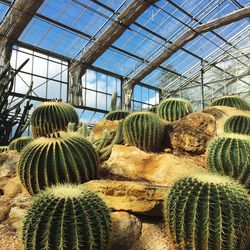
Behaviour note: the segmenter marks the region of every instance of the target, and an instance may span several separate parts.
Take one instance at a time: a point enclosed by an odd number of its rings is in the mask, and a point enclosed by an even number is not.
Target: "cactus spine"
[[[187,101],[183,99],[177,98],[167,98],[169,99],[164,99],[157,107],[157,114],[163,119],[172,122],[180,119],[193,112],[192,105]]]
[[[206,155],[206,159],[207,165],[210,171],[217,173],[221,175],[226,175],[231,177],[237,180],[248,187],[250,184],[250,139],[246,136],[234,135],[226,134],[224,136],[216,137],[210,141],[207,147]]]
[[[124,120],[122,132],[125,143],[130,145],[135,146],[144,151],[156,152],[161,150],[162,142],[164,135],[164,126],[160,118],[156,114],[149,112],[136,112],[131,114]]]
[[[9,150],[16,150],[17,152],[21,152],[24,147],[28,144],[33,141],[33,138],[28,136],[22,136],[24,137],[20,137],[12,141],[9,146]]]
[[[28,210],[23,224],[22,237],[25,249],[28,250],[38,249],[51,250],[58,250],[65,249],[78,250],[82,249],[89,250],[106,250],[109,242],[111,231],[111,220],[108,208],[102,200],[93,192],[76,186],[64,185],[58,185],[40,193]]]
[[[189,250],[193,249],[202,250],[245,250],[246,242],[249,236],[250,214],[250,202],[246,190],[240,185],[232,181],[227,177],[204,174],[189,177],[185,177],[177,181],[172,187],[164,203],[164,216],[168,233],[170,233],[172,240],[177,249]]]
[[[90,142],[89,142],[81,136],[64,132],[60,132],[60,138],[39,138],[27,145],[22,152],[17,167],[17,172],[23,185],[27,188],[28,192],[32,195],[49,186],[60,183],[74,183],[79,184],[97,178],[98,174],[99,158],[96,151]]]
[[[125,119],[130,113],[129,111],[121,110],[114,110],[116,111],[112,111],[108,113],[105,117],[106,120],[112,120],[110,121]]]
[[[59,131],[66,131],[69,122],[75,123],[75,127],[78,123],[78,118],[77,114],[72,105],[63,102],[57,101],[47,101],[49,102],[44,102],[36,108],[32,114],[31,119],[32,134],[34,138],[43,136],[47,137]]]
[[[224,125],[224,131],[230,133],[236,133],[241,134],[250,135],[250,116],[238,115],[234,115],[227,119]]]
[[[250,104],[248,102],[241,98],[237,96],[225,96],[218,98],[212,102],[211,106],[226,106],[233,107],[244,110],[250,110]]]

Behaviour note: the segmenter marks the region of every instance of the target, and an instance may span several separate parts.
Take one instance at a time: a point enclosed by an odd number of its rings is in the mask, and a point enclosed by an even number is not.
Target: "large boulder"
[[[180,151],[185,151],[192,154],[202,154],[205,152],[207,143],[216,133],[216,121],[214,117],[210,114],[199,112],[195,112],[188,115],[182,119],[167,125],[167,131],[169,138],[170,142],[170,146],[175,150]]]
[[[82,184],[82,186],[92,190],[98,192],[100,196],[111,210],[120,211],[125,211],[140,214],[158,216],[162,216],[162,203],[166,196],[167,191],[169,190],[169,186],[151,185],[153,184],[139,182],[127,181],[98,180],[92,180],[92,181]]]
[[[219,135],[223,133],[224,133],[224,124],[227,119],[231,116],[236,115],[243,115],[250,116],[250,111],[245,110],[241,110],[236,108],[225,106],[212,106],[203,110],[203,112],[211,115],[215,118],[216,122],[216,126],[217,134]]]
[[[168,153],[160,153],[160,154],[144,152],[134,146],[114,145],[109,159],[101,165],[100,169],[101,175],[113,179],[118,179],[139,181],[144,181],[152,183],[152,184],[169,185],[173,184],[177,179],[185,175],[196,172],[202,172],[206,171],[203,167],[198,164],[194,157],[182,156],[178,156]]]
[[[118,124],[119,126],[120,121],[114,120],[116,121],[112,121],[104,119],[96,123],[92,129],[93,135],[95,140],[101,139],[103,135],[103,132],[106,130],[111,133],[116,131]]]

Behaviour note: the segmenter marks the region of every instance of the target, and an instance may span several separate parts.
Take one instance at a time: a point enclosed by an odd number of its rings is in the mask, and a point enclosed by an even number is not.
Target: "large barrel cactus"
[[[227,119],[224,125],[224,131],[230,133],[234,133],[250,135],[250,116],[238,115],[234,115]]]
[[[206,159],[207,165],[210,171],[217,173],[221,175],[226,175],[231,177],[237,180],[246,186],[250,186],[250,139],[246,136],[242,136],[234,134],[229,135],[225,134],[224,136],[216,137],[212,139],[209,143],[207,147],[206,155]]]
[[[80,187],[68,185],[58,185],[40,193],[28,210],[23,224],[22,237],[25,249],[28,250],[38,249],[51,250],[103,250],[107,249],[110,237],[111,229],[111,220],[108,208],[102,200],[94,192],[86,190]]]
[[[49,136],[59,131],[66,131],[69,122],[74,123],[76,127],[78,123],[78,116],[72,105],[63,102],[57,101],[47,101],[38,106],[33,112],[31,118],[31,122],[32,134],[34,138],[45,136]]]
[[[173,185],[164,203],[164,214],[167,230],[173,242],[177,249],[190,250],[194,249],[199,250],[244,250],[246,246],[246,242],[249,238],[250,212],[250,202],[246,190],[240,185],[232,181],[228,177],[204,174],[181,178]]]
[[[218,98],[212,102],[211,106],[226,106],[233,107],[244,110],[250,110],[250,104],[245,100],[237,96],[224,96],[219,98]]]
[[[125,143],[130,145],[135,146],[144,151],[155,152],[161,150],[162,143],[164,135],[164,126],[160,118],[156,114],[149,112],[135,112],[126,117],[123,123],[123,135]]]
[[[25,147],[22,152],[17,167],[17,171],[22,183],[32,195],[49,186],[60,183],[74,183],[79,184],[97,178],[98,174],[99,158],[96,151],[90,142],[79,135],[64,132],[60,132],[60,138],[46,138],[42,137],[35,140]]]
[[[24,147],[28,144],[33,141],[33,138],[29,136],[23,136],[21,137],[20,137],[12,141],[9,146],[9,150],[16,150],[17,152],[21,152]]]
[[[110,121],[125,119],[130,113],[129,111],[121,110],[116,110],[109,112],[105,117],[106,120],[112,120]]]
[[[177,98],[166,98],[168,99],[164,99],[157,107],[157,114],[163,119],[172,122],[180,119],[193,112],[192,105],[187,101],[183,99]]]

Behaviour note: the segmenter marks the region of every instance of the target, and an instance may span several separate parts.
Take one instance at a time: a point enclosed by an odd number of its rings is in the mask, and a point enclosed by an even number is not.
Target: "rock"
[[[82,186],[94,191],[98,192],[100,196],[111,210],[122,211],[126,211],[141,214],[145,214],[155,216],[162,216],[162,203],[165,198],[166,194],[169,189],[169,186],[158,186],[146,183],[127,181],[98,180],[92,180],[92,181],[82,184]]]
[[[14,198],[15,197],[19,194],[23,192],[25,192],[25,190],[20,181],[18,177],[14,177],[14,178],[9,179],[5,186],[4,187],[4,195],[10,198]]]
[[[96,123],[92,129],[93,134],[94,136],[94,140],[96,140],[100,139],[103,135],[104,130],[106,130],[110,132],[115,132],[120,121],[112,121],[103,119],[97,123]]]
[[[9,219],[13,227],[18,231],[20,231],[22,227],[23,221],[24,218],[26,213],[27,209],[22,208],[18,207],[12,207],[9,214]]]
[[[212,115],[200,112],[196,112],[188,115],[184,118],[178,121],[172,123],[168,129],[169,133],[170,144],[172,148],[178,151],[185,151],[194,154],[201,154],[205,152],[207,143],[216,133],[216,123],[215,119]]]
[[[6,202],[2,202],[1,200],[0,205],[0,223],[8,218],[8,215],[10,211],[10,205]]]
[[[135,243],[133,242],[138,241],[138,240],[141,235],[142,224],[138,217],[135,216],[126,212],[113,212],[112,214],[111,212],[112,226],[112,234],[110,246],[110,250],[124,250],[131,249],[131,246]]]
[[[147,221],[142,223],[142,232],[140,237],[138,241],[135,241],[131,248],[128,249],[132,250],[169,250],[171,249],[165,233],[163,228],[164,228],[163,224],[159,222],[151,221]]]
[[[23,193],[22,193],[17,196],[10,201],[12,202],[10,202],[12,207],[16,207],[14,206],[21,208],[27,208],[30,204],[32,201],[33,196],[32,198],[32,196],[25,192]]]
[[[224,133],[224,124],[227,119],[231,116],[236,115],[245,115],[250,116],[250,111],[245,110],[241,110],[236,108],[225,106],[212,106],[203,110],[204,113],[207,113],[213,115],[216,120],[216,126],[217,134],[219,135],[223,133]]]
[[[105,162],[101,165],[100,170],[102,176],[108,176],[109,178],[116,179],[134,180],[138,181],[139,180],[162,185],[170,185],[174,183],[177,179],[185,175],[195,172],[202,172],[207,171],[200,166],[198,166],[197,162],[190,157],[182,156],[179,157],[175,155],[168,153],[160,153],[160,154],[144,152],[137,148],[132,146],[114,145],[110,158]]]
[[[2,177],[6,177],[6,176],[10,177],[14,177],[16,174],[16,168],[17,162],[19,158],[19,153],[16,152],[18,151],[13,150],[12,151],[8,151],[0,153],[0,178]]]

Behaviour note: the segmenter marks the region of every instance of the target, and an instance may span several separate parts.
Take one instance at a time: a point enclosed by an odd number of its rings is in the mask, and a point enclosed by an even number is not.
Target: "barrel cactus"
[[[211,106],[226,106],[233,107],[244,110],[250,110],[250,104],[245,100],[237,96],[224,96],[219,98],[218,98],[212,102]]]
[[[193,112],[192,105],[187,101],[183,99],[177,98],[166,98],[168,99],[164,99],[157,107],[157,114],[163,119],[171,122],[174,121],[178,120]]]
[[[119,120],[126,118],[130,113],[129,111],[121,110],[114,110],[116,111],[112,111],[108,113],[105,117],[106,120],[112,120],[110,121]]]
[[[0,153],[7,151],[8,151],[9,147],[7,146],[0,146]]]
[[[243,136],[235,134],[225,134],[225,135],[213,138],[209,143],[207,147],[206,154],[206,159],[207,165],[210,171],[217,173],[221,175],[226,175],[231,177],[237,180],[248,187],[250,184],[250,138],[247,136]]]
[[[24,136],[20,137],[14,140],[10,143],[9,148],[11,150],[16,150],[17,152],[21,152],[24,147],[28,144],[33,141],[33,138],[29,136]]]
[[[238,115],[234,115],[227,119],[224,125],[224,131],[230,133],[234,133],[250,135],[250,116]]]
[[[98,195],[91,191],[72,185],[59,185],[48,189],[38,194],[33,203],[28,210],[23,224],[22,237],[25,249],[27,250],[31,249],[58,250],[64,249],[77,250],[83,249],[88,250],[103,250],[107,249],[111,232],[111,220],[109,211],[106,205]]]
[[[32,195],[49,186],[60,183],[74,183],[79,184],[97,178],[98,174],[99,158],[96,151],[90,142],[83,138],[82,136],[70,133],[60,132],[60,138],[48,138],[42,137],[35,140],[29,144],[23,150],[20,157],[17,168],[17,172],[23,185],[27,188],[28,192]]]
[[[149,112],[135,112],[126,117],[123,123],[123,127],[122,132],[125,143],[130,145],[135,146],[144,151],[156,152],[161,150],[162,143],[164,135],[164,126],[160,118],[156,114]]]
[[[69,122],[74,123],[76,126],[78,123],[78,116],[72,105],[63,102],[57,101],[48,101],[44,102],[35,109],[31,116],[31,121],[30,119],[31,124],[32,134],[34,138],[45,136],[49,136],[59,131],[66,131]]]
[[[246,191],[242,186],[236,183],[226,176],[221,176],[206,174],[201,174],[182,178],[173,185],[164,203],[164,207],[163,212],[168,233],[176,248],[186,250],[190,249],[205,250],[241,250],[245,249],[247,239],[249,239],[250,211],[250,201]]]

